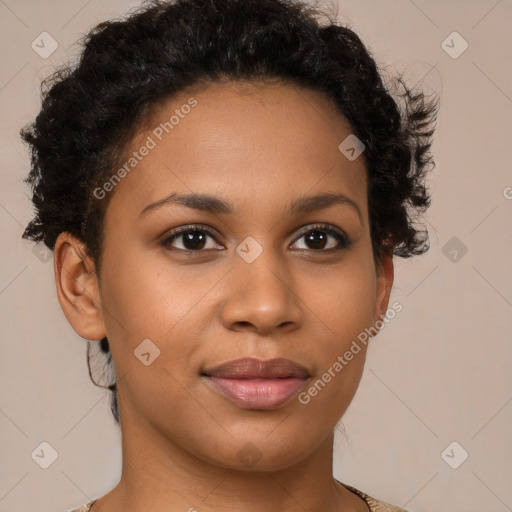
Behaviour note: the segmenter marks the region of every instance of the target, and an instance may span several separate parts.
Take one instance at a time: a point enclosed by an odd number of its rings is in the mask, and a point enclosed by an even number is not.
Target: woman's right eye
[[[161,245],[172,250],[192,253],[203,252],[204,250],[219,249],[219,245],[216,240],[212,232],[205,228],[200,228],[197,226],[186,226],[185,228],[181,228],[173,232],[162,241]],[[216,243],[211,243],[209,248],[208,246],[208,238],[212,239]]]

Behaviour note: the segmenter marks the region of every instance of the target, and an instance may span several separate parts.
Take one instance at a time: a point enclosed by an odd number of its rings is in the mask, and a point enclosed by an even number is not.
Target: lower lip
[[[305,381],[305,379],[293,377],[288,378],[266,379],[239,379],[208,376],[208,381],[212,383],[214,388],[230,400],[241,408],[254,409],[273,409],[279,407],[290,399],[301,388]]]

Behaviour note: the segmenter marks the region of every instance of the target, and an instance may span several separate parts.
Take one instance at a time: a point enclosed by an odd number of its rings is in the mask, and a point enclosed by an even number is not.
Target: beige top
[[[341,482],[340,482],[345,488],[362,498],[368,506],[370,512],[408,512],[400,507],[389,504],[376,499],[357,489]],[[79,508],[75,509],[69,512],[89,512],[96,499]]]

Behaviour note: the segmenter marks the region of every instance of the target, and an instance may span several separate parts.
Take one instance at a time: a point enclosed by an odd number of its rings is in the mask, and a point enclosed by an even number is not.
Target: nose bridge
[[[298,325],[301,319],[301,312],[299,303],[293,284],[291,275],[286,266],[286,261],[276,255],[270,248],[262,250],[253,261],[247,256],[258,249],[252,240],[248,240],[241,243],[233,257],[233,268],[230,274],[229,292],[225,302],[222,314],[224,322],[228,328],[244,326],[250,327],[254,330],[268,332],[275,328],[285,325]]]

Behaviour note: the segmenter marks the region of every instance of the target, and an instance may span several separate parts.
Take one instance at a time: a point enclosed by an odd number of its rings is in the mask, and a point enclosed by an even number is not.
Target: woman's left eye
[[[336,230],[325,224],[320,224],[318,225],[308,226],[307,230],[303,230],[301,235],[297,240],[304,239],[306,243],[311,247],[299,248],[301,250],[313,250],[318,252],[330,250],[339,250],[348,248],[351,242],[348,236],[340,230],[341,231]],[[332,240],[329,247],[329,237]]]

